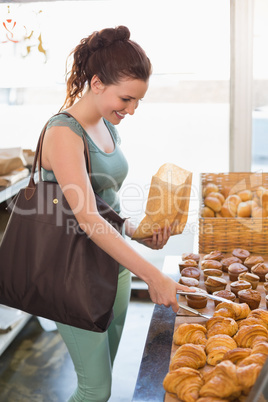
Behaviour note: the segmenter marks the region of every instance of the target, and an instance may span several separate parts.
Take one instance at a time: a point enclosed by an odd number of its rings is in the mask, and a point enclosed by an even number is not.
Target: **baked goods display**
[[[247,258],[255,256],[248,255],[247,250],[238,249],[232,254],[224,255],[218,260],[200,256],[198,267],[200,274],[198,291],[204,293],[204,297],[190,295],[179,297],[187,303],[196,301],[193,308],[210,313],[211,318],[202,321],[196,316],[191,317],[191,321],[183,322],[178,317],[178,324],[174,330],[172,351],[169,370],[163,382],[164,389],[170,397],[167,401],[174,400],[195,402],[240,401],[246,399],[268,357],[268,309],[265,304],[266,300],[263,284],[257,274],[250,272],[251,267],[243,265]],[[225,289],[212,293],[226,299],[226,302],[214,301],[205,296],[206,292],[210,293],[211,289],[207,288],[207,284],[214,285],[219,284],[218,280],[225,280],[226,284]],[[241,264],[247,269],[239,273],[236,281],[230,281],[229,275],[226,271],[231,264]],[[219,269],[219,273],[211,276],[206,274],[213,273],[214,268],[203,268],[202,261],[219,261],[222,265]],[[268,273],[263,278],[268,282]],[[200,303],[200,299],[205,300],[205,304]],[[241,262],[237,261],[238,257]]]
[[[203,203],[200,213],[202,217],[237,217],[241,218],[260,217],[268,217],[268,204],[267,206],[268,189],[260,186],[254,191],[248,189],[237,191],[235,191],[235,185],[232,190],[226,186],[220,188],[214,183],[209,183],[204,186],[202,190]]]

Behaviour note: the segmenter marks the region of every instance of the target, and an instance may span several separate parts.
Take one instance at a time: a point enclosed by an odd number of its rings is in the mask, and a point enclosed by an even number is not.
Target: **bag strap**
[[[28,185],[24,190],[25,196],[27,200],[31,198],[33,195],[35,191],[36,187],[35,179],[34,178],[37,164],[38,165],[39,181],[41,181],[41,163],[42,149],[44,137],[46,130],[50,120],[49,119],[43,128],[39,137],[39,138],[36,149],[33,163],[31,171],[30,179]],[[89,150],[87,142],[84,134],[83,132],[82,137],[84,144],[84,150],[86,163],[89,176],[91,179],[91,167]],[[56,114],[52,117],[64,114],[75,119],[76,120],[70,113],[66,112],[60,112]]]

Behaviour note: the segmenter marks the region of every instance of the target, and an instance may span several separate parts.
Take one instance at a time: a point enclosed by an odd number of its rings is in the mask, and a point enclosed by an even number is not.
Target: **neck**
[[[102,119],[102,117],[98,112],[94,102],[93,95],[90,91],[87,91],[76,103],[66,110],[67,111],[75,117],[84,127],[95,126],[99,124]]]

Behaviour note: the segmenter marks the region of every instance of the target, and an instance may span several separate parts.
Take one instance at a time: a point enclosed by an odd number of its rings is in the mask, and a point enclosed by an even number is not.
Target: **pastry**
[[[194,369],[198,369],[204,367],[206,363],[206,354],[203,347],[201,345],[197,345],[188,343],[179,347],[176,351],[174,355],[171,360],[169,370],[170,371],[177,369],[181,367],[190,367]]]
[[[268,343],[266,342],[261,342],[257,343],[257,344],[253,346],[252,351],[253,354],[258,353],[264,354],[264,355],[268,356]]]
[[[173,335],[173,342],[177,345],[182,345],[187,343],[191,343],[201,345],[205,345],[206,341],[206,336],[207,330],[203,325],[197,324],[183,323],[176,329]]]
[[[228,290],[224,289],[219,291],[213,292],[213,295],[218,296],[220,297],[231,301],[234,302],[236,298],[236,295],[232,292]],[[214,302],[215,306],[216,306],[222,302],[220,301],[214,300]]]
[[[266,295],[265,298],[266,307],[268,310],[268,295]]]
[[[204,280],[206,280],[208,276],[213,276],[220,277],[224,274],[223,273],[221,270],[215,269],[204,269]]]
[[[228,335],[225,335],[220,334],[212,336],[207,340],[207,342],[205,348],[205,350],[207,354],[207,364],[214,366],[220,362],[225,354],[230,350],[237,348],[237,345],[233,338]]]
[[[251,283],[252,289],[255,291],[259,283],[260,279],[258,275],[253,274],[249,272],[245,272],[240,274],[239,273],[238,280],[244,280]]]
[[[251,268],[255,265],[259,263],[265,262],[264,261],[264,260],[262,256],[250,256],[245,259],[244,264],[248,269],[250,272],[251,270]]]
[[[230,400],[226,399],[219,398],[209,397],[200,397],[202,398],[197,398],[199,399],[195,402],[227,402]]]
[[[262,366],[257,364],[252,364],[242,367],[237,367],[237,377],[238,381],[242,388],[243,392],[246,396],[249,392],[251,388],[255,383],[257,379],[262,368]]]
[[[221,210],[222,204],[220,200],[217,197],[209,195],[205,197],[204,201],[204,205],[208,207],[214,211],[215,212],[219,212]]]
[[[242,320],[238,322],[238,328],[240,329],[242,326],[247,325],[247,326],[252,325],[256,325],[256,324],[264,326],[267,330],[268,329],[268,325],[260,318],[254,317],[249,315],[247,318],[243,319]],[[255,311],[254,309],[253,311]]]
[[[213,370],[210,374],[209,379],[201,388],[199,393],[201,397],[208,397],[227,398],[232,397],[233,400],[241,395],[242,388],[239,382],[236,374],[237,370],[236,366],[230,361],[226,360],[221,362],[215,366]]]
[[[198,287],[199,283],[199,281],[198,280],[194,278],[181,276],[179,280],[179,283],[189,287]]]
[[[224,317],[228,317],[232,318],[237,321],[246,318],[250,314],[250,310],[249,306],[245,303],[241,304],[235,303],[226,302],[222,302],[216,306],[215,311],[213,315],[214,317],[219,316]]]
[[[237,248],[233,250],[232,253],[233,256],[239,258],[242,262],[246,261],[244,260],[250,256],[250,252],[248,250],[240,248]]]
[[[238,363],[238,366],[241,367],[249,365],[253,363],[255,363],[261,366],[263,366],[266,361],[267,357],[265,354],[257,353],[252,354],[244,359]]]
[[[183,367],[176,370],[170,371],[165,377],[163,382],[163,386],[166,392],[169,392],[176,395],[180,400],[190,402],[195,402],[198,398],[200,389],[204,382],[201,373],[197,370],[187,367]]]
[[[244,325],[246,326],[242,326],[234,336],[234,339],[239,347],[251,348],[253,342],[256,337],[261,337],[264,339],[268,339],[268,332],[266,328],[263,327],[265,326],[259,325],[254,325],[248,326]]]
[[[230,203],[226,202],[222,205],[221,212],[222,217],[235,217],[237,212],[237,207],[234,203],[228,202]]]
[[[205,296],[195,296],[194,294],[192,295],[186,295],[187,305],[192,308],[197,309],[201,309],[206,307],[207,303],[207,297]],[[199,288],[195,288],[198,293],[203,293],[204,295],[208,293],[204,290]]]
[[[208,276],[204,284],[208,293],[212,293],[215,291],[223,290],[226,288],[227,284],[226,280],[223,278],[218,277],[214,276]]]
[[[239,290],[247,289],[251,289],[252,287],[251,283],[244,280],[237,280],[239,281],[231,282],[230,284],[230,288],[233,293],[237,296]]]
[[[216,250],[209,253],[210,254],[205,255],[203,259],[206,260],[215,260],[220,261],[223,257],[224,259],[224,256],[220,251]]]
[[[266,274],[265,277],[265,282],[268,282],[268,274]]]
[[[186,267],[188,268],[184,268],[181,272],[181,276],[183,276],[197,279],[198,280],[199,280],[201,272],[200,272],[199,268],[193,267]]]
[[[225,334],[230,336],[234,336],[238,330],[238,325],[234,319],[226,317],[222,317],[218,316],[220,317],[213,317],[208,320],[206,324],[207,331],[206,335],[208,339],[212,336],[219,334]]]
[[[252,209],[252,217],[255,218],[263,218],[268,216],[268,211],[262,207],[258,206]]]
[[[251,310],[257,309],[259,307],[261,300],[261,295],[258,291],[250,289],[246,289],[238,291],[238,298],[240,303],[247,303],[249,306]]]
[[[196,261],[198,263],[200,259],[200,255],[199,254],[191,253],[183,253],[182,256],[182,260],[190,260],[188,259]]]
[[[226,352],[227,353],[223,356],[222,360],[230,360],[232,363],[237,364],[241,361],[252,354],[252,349],[250,348],[239,348],[237,347],[233,349]]]
[[[240,274],[244,272],[248,272],[248,270],[246,266],[240,263],[232,263],[228,268],[228,272],[230,281],[233,282],[238,280],[239,273]]]
[[[222,265],[222,269],[224,272],[228,272],[228,267],[233,263],[242,263],[242,260],[237,257],[233,256],[229,257],[226,257],[221,260]]]
[[[198,267],[198,264],[195,260],[191,259],[186,259],[188,260],[184,260],[178,264],[180,269],[180,273],[184,268],[189,267]]]
[[[268,282],[264,282],[263,285],[264,290],[266,295],[268,295]]]
[[[261,282],[264,282],[265,280],[265,276],[268,272],[268,264],[264,263],[258,263],[255,265],[251,267],[251,272],[256,275],[259,276]]]
[[[206,269],[215,269],[222,270],[222,264],[221,262],[216,260],[212,260],[208,259],[209,260],[203,260],[201,263],[201,269],[205,270]]]
[[[256,310],[251,311],[248,317],[252,317],[260,319],[266,324],[268,330],[268,311],[264,310],[260,308],[258,309],[254,309]]]

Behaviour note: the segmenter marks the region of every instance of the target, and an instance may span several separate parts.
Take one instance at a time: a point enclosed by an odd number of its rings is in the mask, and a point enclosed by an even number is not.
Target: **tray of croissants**
[[[165,402],[183,401],[188,402],[248,401],[248,396],[258,377],[268,357],[268,312],[267,308],[268,298],[268,263],[261,255],[253,255],[245,249],[235,248],[229,255],[224,254],[217,250],[213,251],[206,255],[190,253],[185,253],[179,258],[178,267],[180,274],[179,282],[189,287],[194,287],[195,291],[202,295],[197,296],[193,294],[185,296],[179,295],[179,305],[192,308],[194,312],[188,312],[182,307],[178,312],[175,322],[169,366],[169,370],[164,377],[163,384],[165,391]],[[220,300],[210,300],[209,295],[219,296]]]

